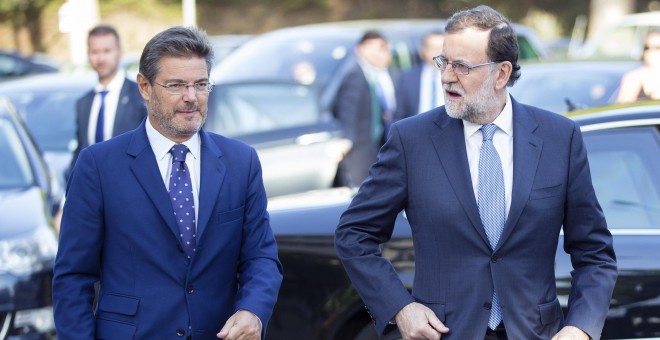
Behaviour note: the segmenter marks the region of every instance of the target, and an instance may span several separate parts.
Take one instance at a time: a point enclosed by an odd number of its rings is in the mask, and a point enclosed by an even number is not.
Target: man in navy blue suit
[[[88,34],[88,58],[90,66],[95,70],[98,76],[98,84],[76,102],[76,127],[77,147],[74,152],[67,176],[73,167],[82,149],[99,141],[106,140],[125,132],[135,129],[147,115],[146,108],[135,81],[127,78],[126,73],[120,66],[122,51],[120,37],[114,27],[107,25],[100,25],[93,28]]]
[[[340,220],[336,233],[336,250],[347,272],[373,318],[378,334],[383,334],[388,324],[396,324],[404,339],[600,339],[617,273],[612,239],[592,185],[587,155],[578,124],[565,117],[517,102],[506,90],[520,77],[516,37],[508,20],[490,7],[480,6],[455,13],[448,21],[443,51],[434,59],[442,75],[445,105],[393,124],[390,135],[368,177]],[[412,231],[416,262],[413,291],[408,291],[388,260],[382,256],[380,245],[390,240],[395,220],[404,209]],[[556,290],[554,264],[558,241],[563,228],[564,249],[570,256],[574,267],[567,316],[563,314]]]
[[[140,58],[139,88],[148,109],[148,118],[137,129],[82,150],[69,181],[61,228],[60,242],[54,270],[53,300],[58,339],[263,339],[282,279],[282,270],[269,220],[260,164],[255,149],[243,143],[201,130],[207,114],[208,95],[214,85],[208,80],[214,54],[205,33],[193,28],[174,27],[159,33],[148,42]],[[99,284],[98,301],[94,310],[95,283]]]
[[[398,80],[396,88],[396,101],[397,105],[393,120],[395,121],[428,111],[444,104],[444,97],[439,69],[435,67],[432,58],[441,53],[444,40],[444,33],[439,31],[433,31],[426,34],[423,39],[423,43],[419,53],[421,62],[415,65],[401,74]]]

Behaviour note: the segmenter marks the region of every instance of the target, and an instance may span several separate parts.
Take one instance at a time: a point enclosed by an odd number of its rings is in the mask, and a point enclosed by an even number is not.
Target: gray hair
[[[170,28],[155,35],[146,45],[141,55],[139,67],[139,71],[152,85],[160,70],[160,60],[164,57],[197,57],[204,58],[206,62],[208,72],[210,73],[214,55],[212,47],[208,39],[206,32],[194,27],[184,27],[178,26]]]
[[[452,15],[448,21],[445,28],[445,33],[455,33],[463,30],[467,28],[474,28],[485,31],[490,30],[487,52],[487,56],[490,61],[498,62],[509,61],[512,65],[513,69],[507,85],[511,86],[520,78],[520,66],[518,65],[519,49],[516,35],[508,19],[504,16],[489,6],[482,5],[477,7],[457,12]]]

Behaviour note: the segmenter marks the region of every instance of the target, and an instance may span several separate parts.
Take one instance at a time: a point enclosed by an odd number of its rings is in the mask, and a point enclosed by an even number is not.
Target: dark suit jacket
[[[351,149],[340,164],[339,174],[340,178],[339,184],[344,185],[357,186],[367,177],[369,168],[376,160],[377,153],[382,143],[382,136],[375,141],[371,135],[372,117],[374,110],[380,114],[382,110],[375,93],[371,88],[366,76],[356,61],[345,75],[340,86],[334,102],[333,111],[334,116],[338,118],[345,135],[353,144]]]
[[[420,86],[420,82],[423,64],[419,63],[402,73],[401,73],[396,88],[396,99],[397,105],[394,117],[394,122],[415,115],[419,113]]]
[[[112,135],[113,137],[136,128],[147,115],[147,110],[138,88],[137,83],[126,78],[121,89],[117,106]],[[89,127],[89,118],[92,105],[96,92],[92,90],[76,101],[76,135],[78,143],[77,147],[74,152],[69,170],[69,174],[80,153],[80,151],[89,145],[88,131]]]
[[[480,218],[469,172],[462,121],[448,117],[444,106],[396,123],[367,179],[340,220],[336,235],[337,252],[356,288],[374,317],[377,330],[381,332],[398,311],[409,303],[416,301],[428,306],[450,330],[442,339],[483,339],[490,313],[489,308],[494,286],[497,290],[509,339],[548,339],[566,324],[577,326],[596,340],[600,337],[617,274],[611,236],[592,185],[586,151],[578,125],[562,116],[518,103],[513,99],[513,190],[510,211],[498,244],[492,252]],[[412,229],[416,266],[413,292],[407,291],[389,262],[380,256],[379,244],[389,241],[396,216],[404,208]],[[564,318],[556,293],[554,262],[562,224],[564,235],[564,249],[570,254],[574,268],[568,315]]]
[[[60,242],[54,270],[53,291],[54,313],[59,339],[180,339],[177,332],[186,330],[190,321],[193,339],[216,339],[215,335],[233,313],[240,309],[251,311],[259,317],[265,330],[275,302],[282,277],[282,271],[266,209],[267,203],[259,160],[254,149],[240,142],[201,131],[201,165],[196,252],[190,263],[181,249],[179,234],[171,203],[142,122],[138,129],[102,143],[95,144],[82,151],[69,181],[62,222]],[[92,311],[95,281],[101,281],[97,309]]]

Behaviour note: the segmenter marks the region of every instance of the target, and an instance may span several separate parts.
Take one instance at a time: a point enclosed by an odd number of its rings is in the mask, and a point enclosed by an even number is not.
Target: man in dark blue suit
[[[82,149],[99,141],[103,141],[136,128],[147,115],[146,107],[138,89],[137,83],[128,79],[125,72],[120,66],[122,51],[120,38],[117,32],[113,27],[106,25],[100,25],[93,28],[88,34],[88,58],[90,66],[95,70],[98,76],[98,84],[76,102],[76,127],[77,147],[74,151],[69,173],[76,161]]]
[[[260,164],[255,150],[246,144],[201,130],[207,114],[208,95],[214,85],[208,80],[214,54],[205,33],[193,28],[174,27],[159,33],[148,42],[141,56],[138,84],[148,109],[148,117],[137,129],[82,150],[69,181],[61,228],[60,242],[54,270],[53,289],[54,310],[58,339],[263,339],[282,278],[282,270],[269,220]],[[95,283],[99,283],[98,301],[94,310]]]
[[[388,324],[395,323],[405,339],[599,339],[617,275],[612,239],[592,185],[587,154],[578,125],[566,117],[519,103],[506,91],[520,76],[516,37],[507,19],[490,7],[480,6],[453,14],[448,22],[442,53],[434,59],[442,72],[445,106],[394,123],[389,137],[367,179],[340,220],[336,233],[336,250],[347,272],[374,319],[378,333],[382,334]],[[416,265],[413,291],[408,291],[387,259],[381,256],[380,244],[391,239],[395,218],[404,209],[412,230]],[[564,251],[570,254],[574,269],[567,313],[564,317],[556,291],[554,264],[560,233],[563,229]]]
[[[348,186],[357,186],[367,177],[369,168],[376,160],[377,153],[382,144],[396,106],[393,81],[388,68],[392,59],[389,43],[381,33],[376,31],[367,31],[361,38],[355,50],[356,60],[344,76],[335,99],[333,107],[333,115],[338,118],[346,138],[352,141],[352,148],[339,165],[337,184]]]
[[[428,111],[444,104],[444,97],[439,70],[434,66],[432,58],[441,53],[444,40],[444,33],[439,31],[432,31],[425,35],[423,39],[423,43],[419,53],[421,62],[415,65],[401,74],[398,80],[396,88],[396,101],[397,105],[393,120],[395,121],[415,115],[419,113]]]

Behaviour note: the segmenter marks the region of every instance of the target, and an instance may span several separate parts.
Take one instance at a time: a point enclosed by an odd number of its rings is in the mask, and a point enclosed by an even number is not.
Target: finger
[[[234,326],[235,322],[234,317],[233,315],[232,317],[230,317],[217,335],[216,335],[218,338],[225,339],[229,334],[230,329]]]
[[[428,322],[431,327],[436,331],[440,333],[445,333],[449,332],[449,328],[448,328],[436,317],[434,313],[431,313],[427,315]]]

